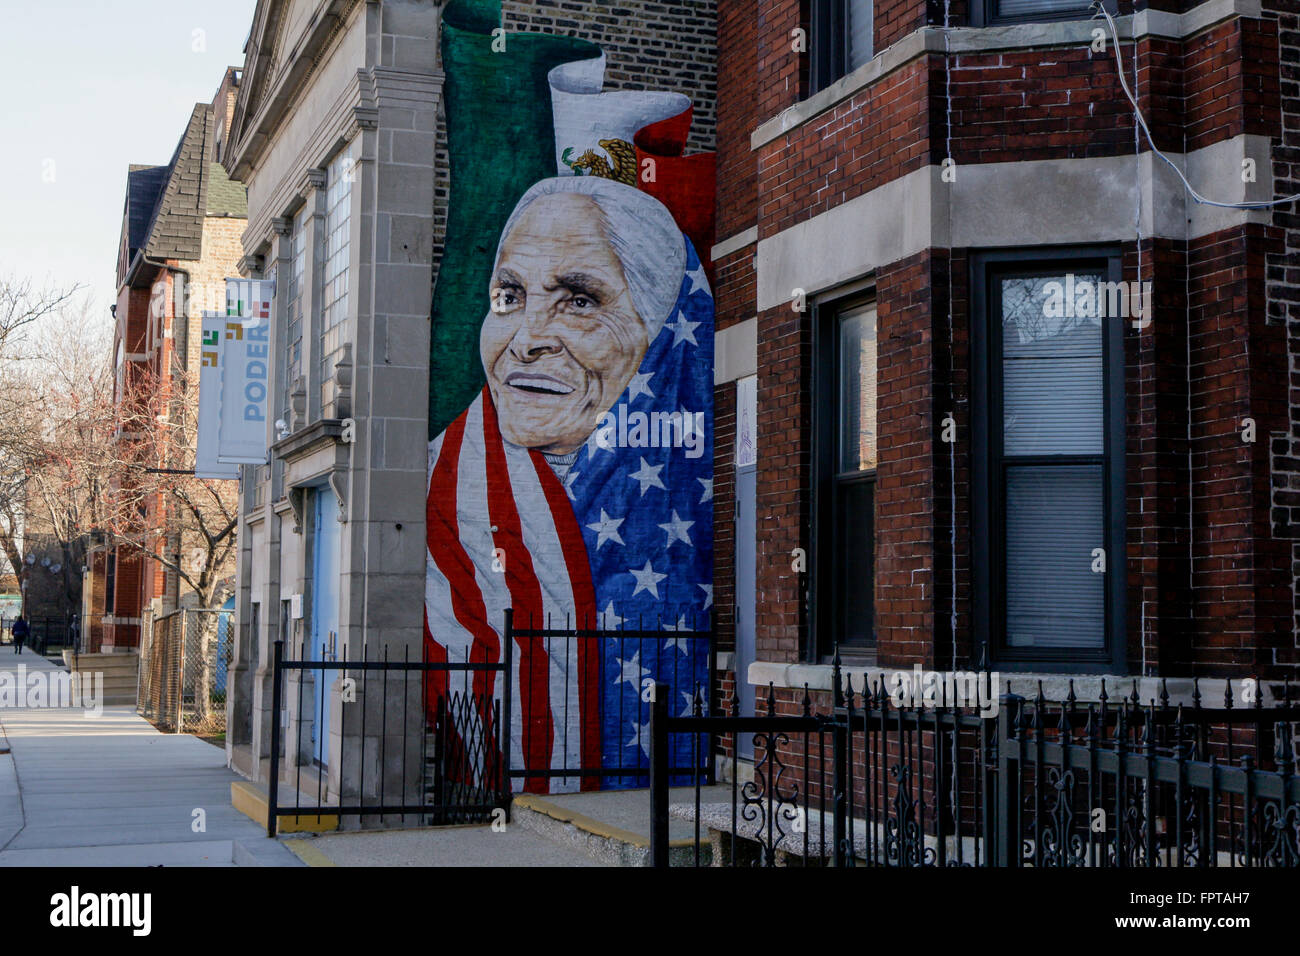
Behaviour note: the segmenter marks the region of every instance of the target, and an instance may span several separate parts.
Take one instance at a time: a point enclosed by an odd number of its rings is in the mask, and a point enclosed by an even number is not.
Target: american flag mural
[[[668,684],[674,713],[689,713],[697,691],[707,700],[708,651],[706,642],[673,637],[675,631],[706,627],[712,600],[713,298],[700,261],[684,236],[688,262],[677,304],[607,418],[591,435],[561,478],[543,454],[505,441],[488,388],[430,447],[426,619],[432,660],[500,661],[505,611],[512,607],[521,628],[578,624],[612,630],[664,630],[663,638],[521,639],[513,652],[512,763],[514,769],[649,768],[647,680]],[[595,787],[596,778],[531,778],[525,790],[557,792]],[[476,697],[500,700],[491,672],[478,672],[471,689]],[[674,766],[692,765],[690,739],[675,738]],[[598,779],[607,788],[642,785],[645,779],[624,775]],[[658,434],[649,435],[650,422],[659,422]],[[430,693],[447,693],[441,683]]]
[[[509,33],[499,54],[500,0],[451,0],[443,10],[442,46],[451,184],[445,251],[438,269],[432,321],[425,620],[427,653],[432,660],[503,662],[506,610],[512,608],[516,629],[591,627],[631,636],[593,638],[516,636],[511,650],[509,754],[517,788],[540,793],[646,785],[650,681],[668,684],[674,714],[690,711],[696,689],[708,700],[708,642],[674,635],[708,627],[712,605],[714,308],[708,258],[714,240],[715,154],[685,152],[693,115],[690,97],[680,92],[604,89],[606,56],[582,37]],[[466,679],[481,711],[502,700],[502,674],[479,669]],[[691,766],[695,741],[674,738],[673,765]],[[434,671],[425,686],[431,702],[453,689]]]

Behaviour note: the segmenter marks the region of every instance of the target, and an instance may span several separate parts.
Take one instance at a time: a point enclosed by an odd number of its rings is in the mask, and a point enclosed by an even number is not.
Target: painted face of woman
[[[580,447],[623,391],[640,364],[648,346],[646,326],[636,312],[621,264],[605,233],[598,206],[589,196],[556,193],[531,202],[504,241],[490,288],[492,305],[480,332],[480,354],[504,439],[516,445],[564,455]]]

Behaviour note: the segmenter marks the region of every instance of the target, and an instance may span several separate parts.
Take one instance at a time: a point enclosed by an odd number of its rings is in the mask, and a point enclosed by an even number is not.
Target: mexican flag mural
[[[504,31],[499,0],[452,0],[443,12],[442,49],[451,188],[445,251],[439,270],[432,315],[426,610],[426,647],[432,660],[496,662],[503,658],[506,608],[513,608],[516,628],[579,626],[627,633],[601,638],[515,637],[509,761],[523,776],[516,788],[540,793],[644,785],[649,747],[646,684],[653,679],[670,685],[672,713],[689,713],[710,679],[706,642],[674,637],[674,632],[706,627],[712,602],[713,369],[714,312],[708,256],[714,240],[715,156],[685,153],[693,113],[690,97],[678,92],[604,89],[605,53],[586,39]],[[495,671],[474,671],[469,719],[484,719],[502,693]],[[673,763],[689,767],[695,740],[676,739]],[[454,692],[441,677],[430,676],[430,697]]]

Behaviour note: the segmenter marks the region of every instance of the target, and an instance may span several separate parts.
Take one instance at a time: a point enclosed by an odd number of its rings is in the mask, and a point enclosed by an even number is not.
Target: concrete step
[[[103,673],[107,679],[110,675],[135,678],[138,672],[139,656],[133,653],[115,654],[83,654],[74,656],[70,651],[65,651],[62,656],[62,660],[67,669],[85,673]]]
[[[624,866],[648,866],[650,862],[650,843],[648,834],[649,796],[647,791],[611,791],[601,794],[544,796],[533,794],[516,794],[512,803],[511,822],[571,848],[577,849],[603,863]],[[694,835],[681,835],[679,827],[670,828],[669,865],[693,865],[695,850]],[[629,803],[639,799],[645,803],[647,825],[637,827],[647,832],[636,832],[618,825],[616,821],[629,822]],[[711,859],[711,846],[703,834],[700,845],[700,865],[708,865]],[[589,812],[582,812],[564,804],[576,800]],[[633,802],[631,817],[641,820]]]
[[[265,786],[251,781],[233,781],[231,785],[231,798],[234,808],[252,819],[265,829],[269,815],[269,796]],[[296,816],[280,816],[277,825],[277,833],[310,832],[329,832],[339,829],[339,818],[338,814],[322,813],[319,817],[315,814]],[[294,792],[292,787],[279,790],[285,800],[290,798]],[[305,797],[300,797],[298,807],[306,806],[310,801]]]

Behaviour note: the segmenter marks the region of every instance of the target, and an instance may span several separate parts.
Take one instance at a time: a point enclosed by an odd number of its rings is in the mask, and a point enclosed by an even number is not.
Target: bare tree
[[[4,355],[12,340],[17,338],[25,329],[47,316],[54,315],[70,305],[81,287],[75,284],[67,287],[48,286],[38,289],[31,279],[23,279],[10,276],[0,276],[0,355]]]
[[[111,436],[93,449],[96,459],[88,471],[96,472],[106,486],[104,526],[118,543],[127,544],[177,576],[197,597],[199,607],[212,608],[223,602],[228,593],[237,522],[237,489],[234,482],[194,477],[197,400],[197,375],[177,368],[165,377],[145,367],[126,370],[116,405]]]
[[[0,415],[6,426],[0,432],[0,551],[19,579],[28,577],[21,550],[24,537],[34,532],[56,542],[62,553],[58,566],[67,605],[78,605],[84,549],[83,527],[92,523],[96,502],[93,485],[87,483],[78,462],[85,456],[78,447],[93,441],[98,427],[98,411],[111,389],[108,360],[109,331],[105,322],[95,322],[93,304],[87,299],[73,301],[70,292],[33,295],[16,291],[12,284],[0,287],[0,335],[9,348],[0,358]]]

